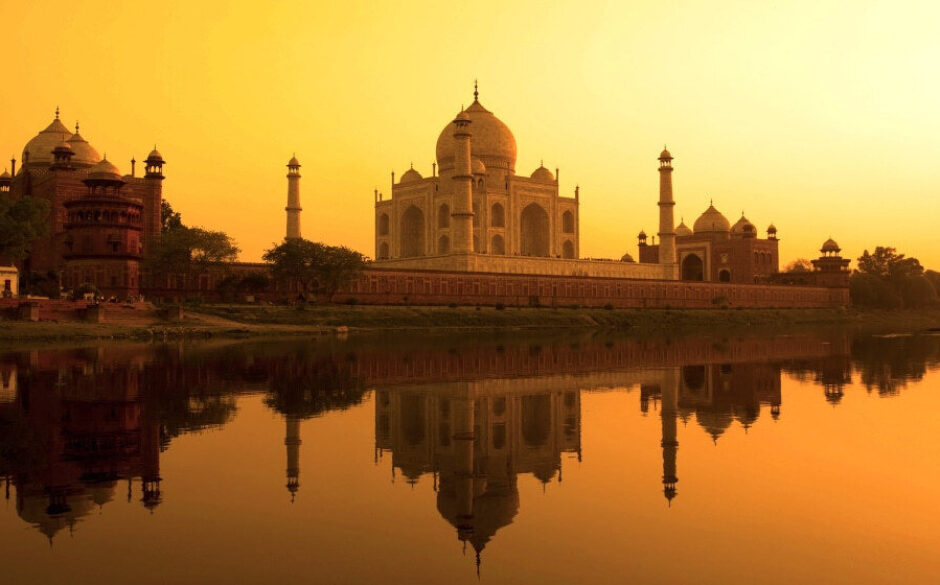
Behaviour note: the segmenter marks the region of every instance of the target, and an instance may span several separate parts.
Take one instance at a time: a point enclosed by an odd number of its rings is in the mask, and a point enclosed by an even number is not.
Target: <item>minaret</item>
[[[674,205],[672,185],[672,157],[668,150],[664,148],[658,159],[660,163],[659,169],[660,177],[660,198],[658,204],[660,208],[660,226],[658,235],[660,239],[659,252],[659,264],[672,265],[676,264],[676,245],[674,223]]]
[[[676,462],[678,446],[677,434],[678,388],[678,371],[674,368],[667,368],[663,374],[663,383],[661,391],[661,405],[662,435],[661,445],[663,453],[663,481],[664,495],[669,503],[677,494],[676,489],[677,477]]]
[[[286,209],[287,215],[286,234],[285,239],[301,238],[300,215],[302,209],[300,205],[300,164],[296,156],[292,157],[287,165],[288,169],[288,196]]]
[[[285,441],[287,456],[287,483],[286,487],[291,495],[291,502],[293,503],[296,493],[300,486],[299,482],[300,464],[299,460],[301,440],[300,437],[300,418],[292,415],[287,415],[285,419],[286,421],[286,432]]]
[[[454,196],[454,201],[452,213],[452,239],[451,248],[454,253],[473,253],[473,224],[472,191],[471,146],[470,142],[471,134],[469,127],[471,122],[466,113],[461,111],[454,121],[456,128],[454,134],[455,141]]]

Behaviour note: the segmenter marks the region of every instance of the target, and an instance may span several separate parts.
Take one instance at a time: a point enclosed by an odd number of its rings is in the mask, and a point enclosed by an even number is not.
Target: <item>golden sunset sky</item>
[[[636,254],[636,232],[656,233],[658,184],[656,157],[665,142],[675,157],[676,216],[690,225],[711,200],[733,223],[743,211],[762,231],[771,221],[780,229],[782,265],[797,257],[816,257],[820,243],[831,235],[853,260],[866,248],[888,244],[939,269],[940,113],[940,4],[933,2],[680,2],[453,1],[449,2],[70,2],[4,2],[0,47],[4,56],[0,154],[20,159],[23,145],[50,122],[57,105],[67,126],[79,119],[83,136],[127,173],[132,155],[141,161],[155,142],[167,160],[164,195],[189,224],[224,230],[237,239],[244,260],[255,260],[285,233],[286,162],[295,151],[302,164],[303,236],[373,254],[373,188],[390,194],[390,171],[403,172],[412,160],[421,174],[430,174],[437,134],[472,97],[473,79],[479,78],[481,102],[511,127],[518,144],[517,173],[528,175],[544,159],[546,167],[559,167],[563,195],[581,185],[581,256],[618,258],[625,250]]]

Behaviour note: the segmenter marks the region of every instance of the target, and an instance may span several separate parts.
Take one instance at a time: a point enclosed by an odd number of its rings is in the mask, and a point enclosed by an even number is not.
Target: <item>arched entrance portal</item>
[[[689,281],[704,281],[704,266],[700,257],[691,253],[683,259],[681,264],[682,270],[682,280]]]
[[[532,203],[523,210],[520,217],[521,255],[528,256],[548,257],[550,253],[549,238],[549,221],[547,212],[538,204]]]
[[[400,257],[415,257],[425,255],[425,228],[424,213],[417,206],[410,206],[401,217],[401,229],[400,252]]]
[[[719,272],[719,281],[722,282],[731,282],[731,274],[729,270],[724,269]]]

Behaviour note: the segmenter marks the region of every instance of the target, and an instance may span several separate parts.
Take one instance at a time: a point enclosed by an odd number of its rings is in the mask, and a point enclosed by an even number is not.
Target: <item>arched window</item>
[[[575,229],[574,217],[573,213],[569,210],[564,212],[562,216],[562,224],[564,233],[574,233]]]
[[[379,259],[389,259],[389,247],[387,242],[382,242],[379,247]]]
[[[442,235],[438,241],[438,254],[448,254],[450,251],[450,241],[448,235]]]
[[[379,217],[378,222],[378,235],[384,236],[388,235],[389,231],[389,216],[383,212]]]
[[[425,230],[424,213],[416,206],[413,205],[406,210],[401,219],[400,240],[400,255],[403,257],[413,257],[425,255]]]
[[[503,205],[499,203],[497,203],[492,206],[491,211],[491,226],[500,228],[505,227],[505,213]]]
[[[505,245],[504,240],[502,236],[496,233],[491,240],[490,253],[497,255],[505,255]]]
[[[725,269],[724,269],[719,272],[719,281],[722,282],[730,282],[731,280],[731,274],[729,270]]]
[[[563,250],[562,257],[568,259],[574,259],[575,257],[574,245],[570,240],[566,240],[563,245]]]
[[[478,236],[474,234],[473,239],[473,251],[476,252],[483,252],[480,245],[480,241]]]
[[[472,223],[474,227],[480,226],[480,207],[478,203],[473,203],[473,219]]]
[[[438,228],[441,229],[445,228],[449,228],[450,224],[450,220],[451,214],[449,206],[445,203],[440,206],[438,212]]]

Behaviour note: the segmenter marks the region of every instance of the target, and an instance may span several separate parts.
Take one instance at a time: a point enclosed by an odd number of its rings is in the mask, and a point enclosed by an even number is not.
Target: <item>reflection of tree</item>
[[[0,475],[5,475],[17,470],[44,465],[46,458],[42,443],[36,435],[35,431],[30,426],[24,412],[19,409],[0,409]]]
[[[317,356],[302,352],[293,354],[279,360],[274,365],[271,379],[270,392],[265,398],[265,404],[282,414],[305,418],[317,416],[331,410],[344,410],[362,402],[365,392],[359,385],[353,372],[354,356],[341,357],[330,355]]]
[[[862,382],[868,390],[876,389],[880,395],[895,395],[912,380],[916,381],[922,379],[928,368],[937,367],[940,362],[940,336],[930,335],[862,337],[852,340],[851,355]]]

